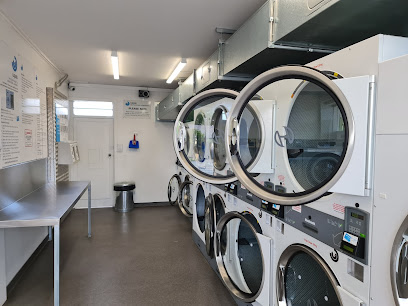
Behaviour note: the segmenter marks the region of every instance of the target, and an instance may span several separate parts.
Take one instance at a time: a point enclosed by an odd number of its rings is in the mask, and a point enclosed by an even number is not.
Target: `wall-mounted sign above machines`
[[[63,165],[68,165],[73,164],[79,161],[80,159],[79,151],[77,142],[62,142],[58,143],[58,164]]]

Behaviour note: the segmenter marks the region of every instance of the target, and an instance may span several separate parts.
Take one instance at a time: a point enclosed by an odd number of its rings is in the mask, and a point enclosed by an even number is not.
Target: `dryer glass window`
[[[202,233],[203,232],[205,231],[205,193],[203,188],[200,183],[197,185],[196,204],[196,216],[199,227]]]
[[[214,147],[213,148],[214,167],[219,170],[223,170],[226,165],[226,158],[225,135],[225,128],[227,117],[227,113],[226,109],[222,107],[218,107],[215,111],[212,118],[211,123],[213,130],[213,135],[212,135]]]
[[[205,120],[205,116],[203,113],[199,113],[196,118],[195,120],[194,129],[194,144],[195,158],[200,162],[204,162],[205,158],[206,142],[207,137],[206,132]]]
[[[219,194],[215,194],[214,196],[215,212],[216,216],[215,217],[215,224],[219,224],[218,223],[222,216],[224,216],[225,212],[225,205],[221,195]]]
[[[225,134],[225,126],[227,115],[227,111],[234,100],[220,95],[216,95],[202,99],[190,109],[186,111],[186,115],[175,125],[180,124],[179,131],[181,135],[177,137],[183,138],[184,145],[180,153],[188,164],[187,171],[189,171],[189,167],[194,169],[197,173],[189,172],[201,179],[205,178],[226,177],[233,177],[226,165],[226,156],[224,136]]]
[[[262,119],[257,117],[253,107],[247,105],[242,114],[239,127],[240,134],[239,143],[239,153],[243,164],[249,167],[254,160],[258,155],[261,146],[262,136],[261,124],[260,121]]]
[[[225,268],[232,283],[239,291],[249,295],[255,295],[260,289],[262,284],[263,270],[263,266],[261,249],[253,227],[239,218],[233,218],[225,225],[221,233],[221,245],[220,245],[222,260]]]
[[[319,305],[338,306],[340,303],[336,291],[327,275],[319,263],[311,256],[303,252],[299,252],[294,254],[288,262],[286,267],[284,276],[286,300],[287,305],[295,306],[314,305]]]
[[[170,180],[168,186],[168,198],[170,203],[175,204],[178,199],[178,195],[181,182],[181,181],[180,177],[176,174],[177,175],[173,175]]]
[[[236,102],[239,107],[231,110],[231,123],[232,129],[235,117],[239,126],[239,152],[235,151],[232,161],[235,167],[243,170],[242,174],[237,172],[238,178],[250,191],[267,200],[280,204],[289,205],[293,198],[291,205],[302,204],[301,200],[311,194],[315,194],[338,174],[345,170],[339,171],[347,153],[349,141],[348,121],[343,103],[348,105],[339,89],[335,83],[322,74],[325,83],[332,82],[332,87],[311,78],[294,76],[290,75],[286,78],[276,80],[254,88],[254,92],[248,92],[247,97],[257,94],[263,98],[258,101],[239,101],[240,95]],[[270,182],[276,187],[272,189],[264,186],[264,182]],[[232,141],[228,145],[228,150],[234,149]],[[255,155],[255,159],[250,164],[248,160]],[[253,111],[247,111],[250,105]],[[335,93],[341,95],[342,101]]]
[[[339,107],[331,96],[322,88],[310,82],[303,82],[299,88],[290,113],[287,128],[294,136],[292,143],[287,143],[287,153],[290,167],[295,178],[302,188],[306,190],[314,188],[324,182],[333,175],[333,173],[341,162],[341,156],[344,149],[344,145],[346,136],[343,118]]]

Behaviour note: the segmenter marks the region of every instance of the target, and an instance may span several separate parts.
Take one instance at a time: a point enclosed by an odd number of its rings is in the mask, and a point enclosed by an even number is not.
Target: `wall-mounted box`
[[[77,142],[62,142],[58,143],[58,164],[63,165],[70,165],[75,163],[79,161],[80,157],[79,150]]]

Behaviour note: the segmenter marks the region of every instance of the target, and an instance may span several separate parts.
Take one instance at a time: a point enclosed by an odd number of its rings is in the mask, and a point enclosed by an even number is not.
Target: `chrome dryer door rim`
[[[218,177],[209,175],[202,172],[195,168],[190,162],[183,151],[184,149],[184,139],[186,131],[183,121],[185,118],[191,111],[196,106],[202,101],[208,98],[215,96],[224,96],[229,98],[234,99],[238,96],[238,92],[232,90],[222,89],[212,89],[203,92],[195,96],[186,103],[180,111],[176,119],[174,127],[173,138],[173,143],[175,152],[180,162],[185,169],[192,175],[196,178],[202,181],[213,184],[221,184],[230,183],[237,180],[235,175],[230,176],[226,177]],[[180,130],[183,135],[178,135],[178,130]]]
[[[215,255],[216,261],[221,278],[223,282],[230,292],[235,296],[244,302],[249,303],[254,302],[258,298],[262,291],[265,283],[265,266],[264,257],[262,251],[261,244],[257,236],[258,232],[254,227],[242,214],[235,211],[233,211],[225,214],[219,221],[216,227],[216,230],[214,244]],[[232,281],[224,265],[221,250],[221,240],[222,232],[227,223],[233,219],[238,219],[242,222],[246,223],[253,233],[260,248],[262,260],[262,280],[259,289],[256,293],[252,294],[245,293],[238,289],[237,288]]]
[[[260,198],[279,205],[299,205],[309,203],[325,195],[335,184],[340,178],[346,169],[351,158],[354,146],[355,135],[354,120],[350,106],[344,94],[334,82],[324,74],[315,69],[303,66],[284,66],[272,69],[260,75],[251,81],[239,94],[227,120],[225,137],[227,149],[227,158],[233,171],[240,182],[251,192]],[[342,163],[335,173],[324,185],[315,190],[306,191],[301,194],[288,194],[284,195],[269,191],[262,187],[247,171],[243,166],[238,156],[236,148],[239,140],[239,117],[250,100],[260,89],[272,83],[286,79],[292,79],[307,80],[319,85],[326,90],[335,96],[341,105],[347,122],[346,132],[348,132],[345,152]]]

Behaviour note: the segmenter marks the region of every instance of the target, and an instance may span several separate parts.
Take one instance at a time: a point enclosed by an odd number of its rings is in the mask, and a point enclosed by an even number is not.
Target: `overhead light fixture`
[[[119,79],[119,67],[117,51],[112,51],[111,56],[112,66],[114,79]]]
[[[178,75],[185,66],[187,63],[186,59],[184,58],[182,58],[175,69],[167,80],[166,83],[171,84],[173,81]]]

